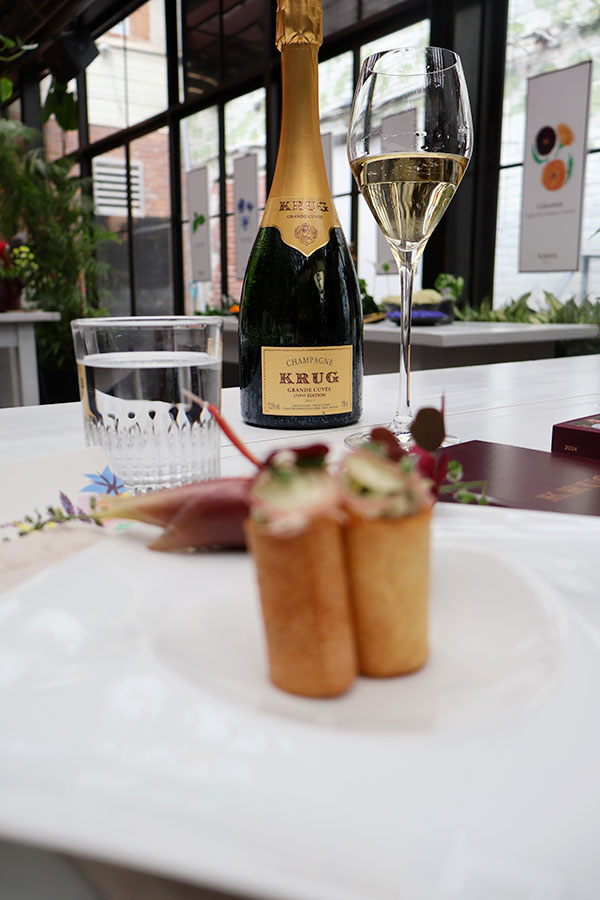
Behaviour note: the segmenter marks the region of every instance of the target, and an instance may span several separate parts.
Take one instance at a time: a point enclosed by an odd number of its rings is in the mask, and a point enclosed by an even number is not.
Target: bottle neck
[[[289,196],[329,198],[330,194],[323,154],[320,132],[318,97],[318,46],[309,44],[291,44],[282,48],[281,56],[282,74],[282,114],[280,140],[275,172],[269,197]]]

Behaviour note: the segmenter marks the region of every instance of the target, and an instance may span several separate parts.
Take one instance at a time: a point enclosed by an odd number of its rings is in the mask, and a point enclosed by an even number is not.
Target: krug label
[[[300,416],[340,414],[352,410],[352,345],[327,347],[262,347],[261,353],[262,373],[262,411],[264,415],[285,415]]]
[[[339,227],[339,221],[331,199],[296,197],[268,198],[260,227],[277,227],[284,242],[308,257],[316,250],[328,243],[330,228]]]

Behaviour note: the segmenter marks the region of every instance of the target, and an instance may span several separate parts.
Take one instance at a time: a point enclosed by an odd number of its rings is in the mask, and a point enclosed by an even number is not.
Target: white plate
[[[316,702],[289,695],[270,686],[254,587],[246,556],[230,560],[226,567],[213,558],[215,584],[209,602],[199,602],[198,591],[181,599],[174,607],[162,607],[152,625],[153,645],[160,659],[193,686],[239,708],[330,729],[347,730],[372,735],[382,732],[398,735],[469,734],[486,730],[523,713],[544,695],[558,668],[560,643],[557,610],[549,595],[539,590],[531,575],[495,555],[448,546],[436,550],[431,603],[431,660],[423,670],[411,676],[386,680],[360,679],[350,692],[334,701]]]
[[[597,648],[542,582],[503,556],[441,542],[435,547],[431,661],[420,674],[382,682],[361,679],[345,697],[331,701],[311,701],[286,695],[269,685],[251,561],[243,554],[167,556],[147,552],[140,533],[130,532],[81,553],[0,599],[0,826],[5,836],[99,856],[257,897],[285,900],[421,900],[490,897],[591,900],[600,880],[596,849],[600,823],[600,778],[593,778],[600,748],[594,681],[600,674]]]

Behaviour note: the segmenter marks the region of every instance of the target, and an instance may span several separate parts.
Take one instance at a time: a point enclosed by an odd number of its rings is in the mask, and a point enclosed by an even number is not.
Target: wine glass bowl
[[[374,54],[363,62],[354,95],[347,144],[349,162],[360,191],[390,247],[399,271],[401,304],[400,311],[401,344],[398,406],[390,427],[402,443],[409,443],[412,416],[410,405],[410,336],[413,283],[416,267],[428,240],[447,208],[466,170],[472,151],[472,125],[468,94],[460,59],[453,51],[434,47],[397,49]],[[358,433],[347,440],[354,445],[365,438]]]

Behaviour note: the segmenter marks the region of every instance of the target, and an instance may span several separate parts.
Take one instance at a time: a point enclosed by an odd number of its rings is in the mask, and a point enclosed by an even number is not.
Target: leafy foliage
[[[40,116],[41,124],[45,123],[52,115],[63,130],[76,130],[78,126],[77,101],[74,94],[63,84],[52,78],[50,89]],[[13,38],[0,34],[0,105],[10,100],[14,91],[14,85],[11,77],[1,70],[30,50],[37,49],[38,44],[25,44],[18,36]]]
[[[359,278],[358,281],[362,305],[363,316],[379,312],[379,307],[372,296],[368,292],[368,291],[365,279]]]
[[[27,50],[32,49],[37,45],[25,45],[19,37],[13,38],[0,34],[0,64],[8,64],[14,61],[24,54]],[[4,103],[10,99],[13,93],[14,87],[12,80],[8,75],[0,73],[0,103]]]
[[[77,317],[103,314],[98,289],[98,277],[105,268],[96,258],[96,249],[102,241],[115,238],[113,234],[100,228],[94,218],[88,182],[71,174],[72,160],[46,161],[36,142],[39,135],[17,122],[0,121],[0,235],[8,240],[17,233],[24,233],[27,244],[33,253],[38,267],[28,278],[25,287],[27,299],[38,309],[61,311],[61,321],[55,324],[46,324],[39,330],[38,353],[41,365],[52,371],[74,371],[74,360],[69,321]]]
[[[587,324],[600,325],[600,299],[593,301],[586,297],[581,303],[577,303],[574,297],[562,303],[550,292],[544,291],[546,309],[534,310],[529,304],[531,293],[526,293],[502,307],[493,308],[489,298],[485,297],[478,309],[467,304],[455,310],[456,319],[464,321],[482,321],[551,324]]]
[[[447,273],[440,273],[436,278],[434,286],[436,290],[445,295],[447,294],[455,303],[460,299],[464,290],[464,278],[461,276],[457,276]]]
[[[64,131],[77,130],[78,126],[78,117],[77,102],[73,93],[69,91],[66,85],[59,82],[53,77],[51,83],[45,102],[40,115],[40,120],[43,125],[52,116],[54,116],[58,124]]]

